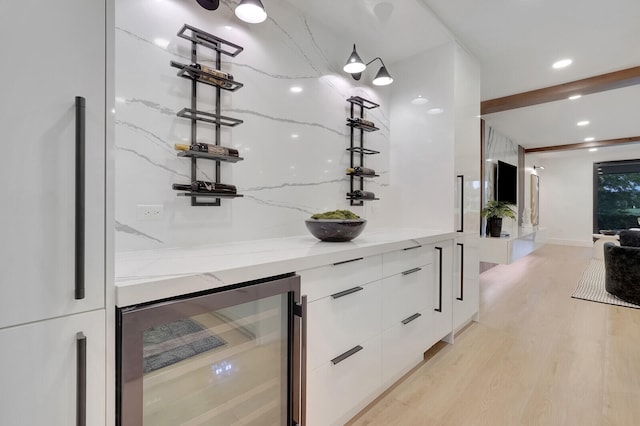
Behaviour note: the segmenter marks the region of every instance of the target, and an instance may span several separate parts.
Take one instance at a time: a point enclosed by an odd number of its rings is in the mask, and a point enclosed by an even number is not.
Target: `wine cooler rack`
[[[361,122],[364,118],[364,111],[379,107],[380,105],[358,96],[352,96],[346,100],[350,105],[350,117],[348,117],[346,125],[350,127],[350,147],[346,150],[350,152],[350,166],[352,169],[356,167],[364,167],[364,161],[365,155],[373,155],[378,154],[381,152],[364,147],[364,133],[378,131],[379,129],[374,125],[370,125],[366,122]],[[347,173],[350,177],[350,192],[346,194],[351,206],[360,206],[364,205],[364,201],[379,200],[379,198],[364,198],[357,196],[355,191],[364,191],[364,183],[365,177],[369,178],[379,176],[377,175],[365,175],[355,172]]]
[[[184,64],[174,61],[169,62],[171,66],[178,69],[177,76],[182,77],[191,81],[191,104],[189,108],[184,108],[178,112],[176,116],[191,120],[191,145],[197,142],[198,121],[214,125],[215,129],[213,144],[220,146],[222,126],[233,127],[243,123],[243,120],[221,115],[221,95],[222,91],[234,92],[243,87],[242,83],[236,81],[226,73],[218,73],[221,69],[221,59],[222,55],[234,57],[243,51],[243,47],[220,38],[189,25],[185,24],[176,35],[191,42],[191,64]],[[243,157],[218,155],[205,152],[188,150],[176,153],[180,157],[191,159],[191,182],[197,181],[197,173],[198,159],[213,160],[215,176],[212,183],[221,183],[220,162],[234,163],[243,160]],[[191,206],[221,206],[220,198],[235,198],[244,196],[240,194],[206,192],[187,192],[180,190],[177,195],[191,198]],[[210,112],[201,111],[197,109],[198,84],[208,85],[215,89],[215,112]],[[215,70],[210,72],[198,63],[198,45],[215,51]],[[200,197],[208,199],[208,201],[199,201]]]

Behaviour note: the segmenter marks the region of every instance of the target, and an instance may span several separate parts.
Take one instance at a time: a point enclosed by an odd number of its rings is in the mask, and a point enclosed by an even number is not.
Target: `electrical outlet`
[[[136,217],[138,221],[154,221],[163,219],[164,212],[163,205],[137,205]]]

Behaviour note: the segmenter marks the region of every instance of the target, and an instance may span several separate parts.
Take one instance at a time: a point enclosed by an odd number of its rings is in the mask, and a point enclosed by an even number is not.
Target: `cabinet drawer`
[[[307,294],[309,303],[313,301],[350,288],[372,282],[381,278],[382,272],[382,255],[378,255],[368,257],[351,259],[331,265],[300,271],[298,273],[301,277],[301,288],[302,294]]]
[[[432,263],[434,258],[432,245],[416,245],[415,247],[387,253],[383,253],[383,264],[382,268],[383,276],[386,277],[397,274],[410,269]]]
[[[307,426],[319,426],[342,425],[376,397],[381,389],[382,371],[381,336],[377,335],[361,344],[362,349],[347,358],[336,364],[328,362],[309,374],[307,384]]]
[[[308,304],[308,371],[312,370],[367,339],[380,334],[381,330],[381,317],[382,297],[381,280],[369,284],[352,288],[354,292],[344,295],[328,296]]]
[[[429,348],[428,334],[429,312],[425,310],[421,312],[417,312],[420,316],[412,320],[412,316],[409,316],[405,319],[406,325],[399,321],[397,324],[383,333],[382,341],[383,353],[383,385],[387,387],[404,375],[412,368],[422,361],[424,352]]]
[[[432,264],[422,266],[410,269],[403,272],[383,279],[383,330],[385,330],[409,316],[428,307],[433,305],[433,291],[432,293],[434,274]]]

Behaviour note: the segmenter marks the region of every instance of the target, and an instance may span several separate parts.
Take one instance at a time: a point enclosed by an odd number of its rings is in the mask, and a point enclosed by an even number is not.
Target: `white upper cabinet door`
[[[3,67],[0,83],[0,126],[3,150],[0,159],[0,173],[2,208],[0,212],[0,328],[31,321],[99,308],[104,305],[105,116],[105,0],[64,0],[50,1],[22,0],[3,2],[0,15],[0,33]],[[86,298],[75,301],[75,173],[76,95],[86,99],[86,128],[85,219],[84,278],[86,285]]]
[[[37,425],[62,426],[81,424],[77,422],[77,409],[85,404],[86,425],[96,426],[105,425],[105,310],[91,312],[13,327],[0,330],[0,363],[3,367],[2,374],[2,397],[0,401],[0,424],[10,426],[33,426]],[[87,379],[85,389],[81,385],[83,376]]]

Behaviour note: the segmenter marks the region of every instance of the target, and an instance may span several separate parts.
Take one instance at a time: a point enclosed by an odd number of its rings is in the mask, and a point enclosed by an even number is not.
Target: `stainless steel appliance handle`
[[[457,179],[460,179],[460,226],[457,232],[463,232],[464,230],[464,175],[457,175]]]
[[[86,383],[87,375],[87,370],[86,366],[87,356],[86,349],[87,339],[83,332],[78,332],[76,335],[77,369],[76,378],[76,426],[86,426],[86,422],[87,418],[86,413],[86,407],[87,387]]]
[[[85,299],[84,265],[85,265],[85,160],[86,136],[86,103],[85,98],[79,96],[75,98],[75,300]]]

